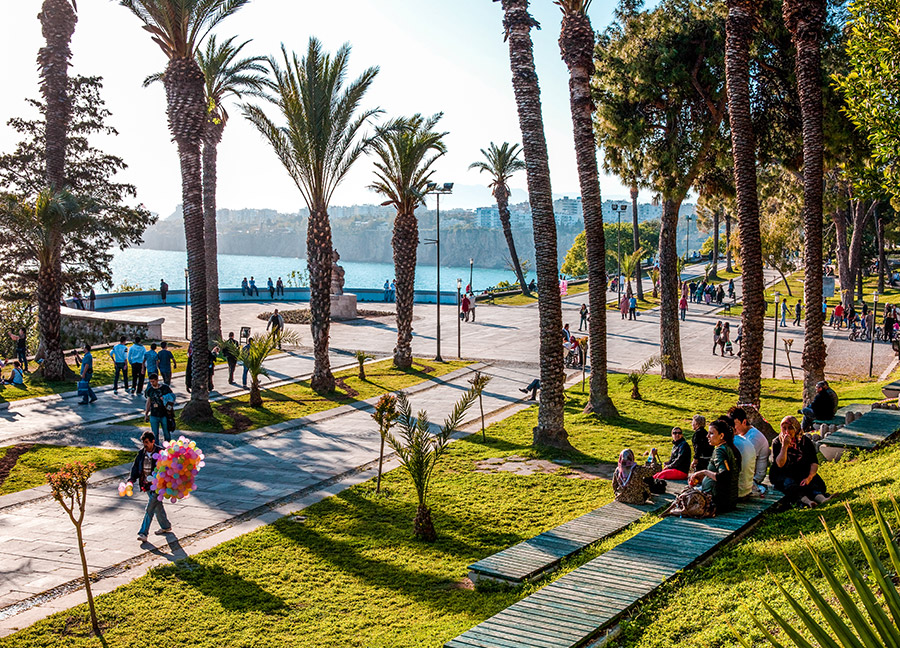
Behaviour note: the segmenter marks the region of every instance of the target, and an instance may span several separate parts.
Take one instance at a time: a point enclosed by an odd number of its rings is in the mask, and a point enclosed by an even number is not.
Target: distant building
[[[582,199],[579,195],[579,197],[572,199],[565,197],[555,200],[553,204],[555,217],[558,224],[563,225],[574,225],[583,222],[583,210]]]

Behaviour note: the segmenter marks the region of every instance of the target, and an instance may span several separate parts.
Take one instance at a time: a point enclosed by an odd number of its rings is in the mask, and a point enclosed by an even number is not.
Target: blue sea
[[[112,264],[113,286],[118,286],[125,282],[131,285],[137,285],[146,290],[156,289],[164,278],[172,290],[184,289],[184,272],[186,265],[186,253],[181,251],[165,251],[145,249],[127,249],[123,251],[116,251]],[[254,276],[261,290],[270,276],[274,282],[280,275],[287,285],[289,273],[306,269],[306,260],[280,257],[232,255],[218,255],[220,284],[222,288],[239,288],[243,277]],[[345,270],[345,286],[348,291],[357,288],[382,288],[385,281],[394,278],[393,263],[364,263],[341,260],[340,264]],[[507,270],[480,268],[476,265],[472,270],[473,288],[477,291],[495,285],[501,281],[515,282],[515,274]],[[469,267],[441,266],[441,290],[446,291],[455,291],[457,278],[462,279],[463,287],[469,283]],[[422,290],[434,290],[436,283],[436,269],[434,265],[417,266],[415,288]],[[530,275],[525,278],[529,281],[534,275]]]

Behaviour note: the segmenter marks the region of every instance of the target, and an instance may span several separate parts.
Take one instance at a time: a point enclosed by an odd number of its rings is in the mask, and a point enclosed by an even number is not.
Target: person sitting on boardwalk
[[[826,485],[818,473],[818,460],[815,446],[811,439],[803,434],[800,424],[794,416],[786,416],[781,422],[781,434],[773,441],[772,448],[773,463],[770,469],[769,476],[774,487],[785,495],[790,503],[799,502],[809,507],[813,507],[830,499]]]
[[[679,427],[674,427],[671,432],[673,446],[669,461],[663,463],[663,470],[652,476],[657,479],[670,480],[686,480],[691,463],[691,448],[684,438],[682,429]],[[652,457],[654,462],[659,463],[659,459],[654,448],[652,452]]]
[[[662,469],[660,465],[654,462],[643,466],[638,465],[635,461],[634,452],[627,448],[620,452],[617,468],[614,473],[612,483],[616,501],[627,504],[644,504],[652,494],[646,479],[651,477]]]
[[[728,422],[723,419],[718,419],[709,425],[708,439],[714,450],[707,469],[697,471],[690,475],[688,481],[691,486],[699,485],[702,492],[710,496],[712,507],[710,514],[715,515],[730,512],[735,508],[738,497],[738,478],[740,471],[739,453],[734,450],[733,441],[733,430]]]
[[[799,411],[803,416],[802,426],[803,430],[808,431],[812,429],[814,420],[822,420],[826,421],[832,419],[835,415],[838,408],[838,399],[837,395],[829,386],[827,382],[823,380],[816,383],[816,395],[811,403]]]
[[[709,463],[713,453],[713,449],[708,440],[708,433],[706,429],[706,418],[702,415],[697,414],[693,416],[692,421],[693,436],[691,442],[694,460],[691,463],[689,472],[694,472],[698,469],[701,469]]]
[[[732,419],[736,434],[750,442],[755,450],[755,466],[753,474],[754,492],[759,495],[765,494],[766,488],[762,484],[768,470],[770,453],[769,444],[765,436],[751,424],[744,408],[738,406],[730,409],[729,415]]]

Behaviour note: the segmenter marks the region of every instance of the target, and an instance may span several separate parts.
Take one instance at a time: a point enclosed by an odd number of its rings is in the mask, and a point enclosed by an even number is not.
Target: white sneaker
[[[138,534],[137,539],[142,542],[146,542],[148,540],[148,536],[145,534]]]

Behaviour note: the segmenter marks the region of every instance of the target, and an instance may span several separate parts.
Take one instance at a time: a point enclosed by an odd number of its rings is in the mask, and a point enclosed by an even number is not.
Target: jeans
[[[227,358],[228,371],[229,375],[228,380],[229,384],[234,382],[234,374],[236,369],[237,363],[237,358]]]
[[[390,302],[390,290],[388,289],[384,291],[384,301],[386,302]]]
[[[523,391],[531,391],[531,395],[530,399],[535,401],[537,392],[540,387],[540,379],[535,379],[528,386],[527,385]]]
[[[784,327],[786,326],[786,314],[783,312],[781,316],[781,326]]]
[[[815,419],[815,414],[811,407],[807,406],[801,409],[799,413],[803,414],[802,425],[802,430],[808,430],[812,429],[813,423]]]
[[[157,499],[157,493],[151,490],[147,492],[149,499],[141,526],[139,530],[139,535],[147,535],[153,516],[155,516],[161,529],[171,529],[171,524],[167,517],[163,502]]]
[[[118,385],[120,370],[123,377],[124,387],[127,391],[129,388],[128,369],[128,365],[124,363],[115,362],[114,387],[114,392],[118,390]]]
[[[97,397],[96,396],[90,387],[91,374],[83,377],[82,379],[88,383],[87,394],[83,399],[81,403],[85,404],[96,401]]]
[[[23,350],[17,350],[17,358],[22,365],[23,371],[27,372],[28,368],[27,351]]]
[[[169,371],[161,370],[160,375],[163,383],[167,385],[171,385],[172,376],[172,372],[170,369]]]
[[[247,383],[249,374],[249,370],[247,366],[245,365],[244,364],[243,371],[242,382],[242,386],[247,389]]]
[[[159,417],[150,415],[149,420],[151,430],[155,437],[155,442],[157,446],[162,447],[159,431],[160,426],[162,426],[165,441],[171,441],[171,435],[168,430],[167,419],[165,416]]]
[[[686,315],[687,309],[680,309],[681,320],[684,321],[686,320]]]
[[[132,382],[132,386],[136,394],[142,394],[143,392],[144,381],[143,364],[141,363],[131,363]]]

